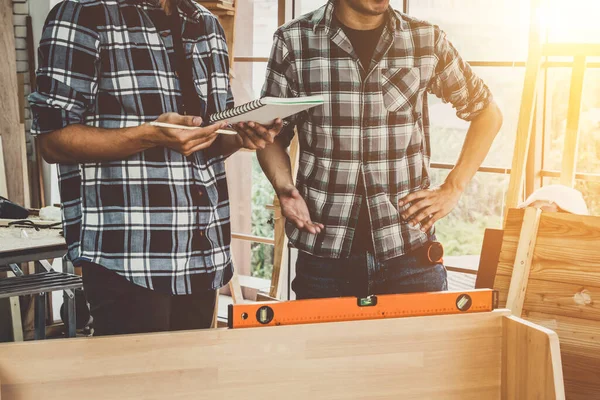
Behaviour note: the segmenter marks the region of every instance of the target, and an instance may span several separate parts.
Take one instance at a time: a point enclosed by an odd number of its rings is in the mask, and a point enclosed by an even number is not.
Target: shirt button
[[[204,231],[200,230],[199,233],[202,238],[204,235]]]
[[[170,35],[170,32],[168,31],[164,31],[159,34],[163,37],[166,37]]]

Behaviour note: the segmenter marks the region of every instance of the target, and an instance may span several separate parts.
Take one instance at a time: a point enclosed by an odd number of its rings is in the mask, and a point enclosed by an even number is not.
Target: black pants
[[[147,289],[132,283],[123,277],[105,268],[95,264],[85,263],[82,268],[83,274],[84,291],[90,306],[95,336],[182,330],[201,329],[210,328],[213,318],[216,295],[216,290],[199,290],[190,295],[172,295]]]

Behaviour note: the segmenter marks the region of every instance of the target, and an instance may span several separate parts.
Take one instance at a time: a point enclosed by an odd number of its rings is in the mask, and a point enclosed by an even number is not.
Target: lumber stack
[[[508,214],[494,288],[500,291],[500,307],[506,306],[513,271],[522,267],[514,263],[519,243],[535,240],[528,278],[523,287],[524,293],[521,316],[557,332],[560,342],[567,399],[598,399],[600,388],[600,217],[583,216],[560,213],[541,213],[536,237],[522,237],[521,233],[525,214],[524,210],[511,209]]]

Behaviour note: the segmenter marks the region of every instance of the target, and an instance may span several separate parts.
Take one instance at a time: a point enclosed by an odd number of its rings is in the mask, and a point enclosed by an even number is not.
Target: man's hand
[[[445,183],[441,186],[412,193],[400,200],[398,206],[401,207],[409,203],[413,203],[408,209],[402,212],[401,217],[405,221],[412,216],[408,222],[412,227],[421,224],[421,231],[426,232],[432,227],[434,223],[449,214],[456,206],[462,194],[462,190],[448,183]]]
[[[287,220],[291,222],[299,229],[314,234],[319,234],[324,227],[322,224],[311,221],[309,211],[306,202],[300,195],[299,191],[293,186],[289,186],[279,193],[278,193],[283,215]]]
[[[217,130],[222,128],[227,125],[225,122],[217,123],[207,127],[200,127],[202,123],[202,118],[193,116],[183,116],[176,113],[164,113],[155,121],[165,123],[189,126],[198,128],[193,130],[156,127],[154,140],[156,144],[163,147],[167,147],[180,153],[185,156],[189,156],[195,152],[209,147],[218,136]]]
[[[240,122],[234,126],[243,141],[243,147],[252,150],[264,149],[268,145],[272,144],[275,138],[281,131],[283,124],[282,119],[276,119],[272,126],[267,127],[254,122]]]

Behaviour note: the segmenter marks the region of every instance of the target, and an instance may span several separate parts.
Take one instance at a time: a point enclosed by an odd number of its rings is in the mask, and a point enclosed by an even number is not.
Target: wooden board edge
[[[521,229],[510,283],[508,293],[506,306],[517,316],[521,316],[526,293],[529,276],[540,222],[541,210],[536,208],[526,208]]]
[[[515,316],[504,316],[503,323],[502,378],[501,390],[502,392],[501,399],[525,398],[519,395],[526,385],[526,393],[533,394],[529,391],[534,389],[535,398],[565,400],[565,392],[560,347],[558,335],[553,331],[544,327]],[[518,385],[518,381],[509,379],[509,352],[508,348],[514,339],[527,344],[520,349],[526,352],[520,351],[518,355],[529,361],[529,365],[511,364],[510,367],[516,368],[510,372],[514,376],[524,377],[525,385]],[[541,359],[545,359],[551,364],[546,366],[551,368],[551,376],[546,375],[541,379],[527,379],[527,367],[538,371],[545,367],[539,362],[531,361],[535,356],[534,352],[540,350],[540,344],[549,354],[542,354]],[[550,386],[554,395],[549,397],[550,393],[545,392]],[[520,327],[526,329],[521,334],[516,330]],[[517,331],[514,335],[508,331]],[[521,392],[517,391],[520,387]],[[543,339],[544,343],[540,343]]]

